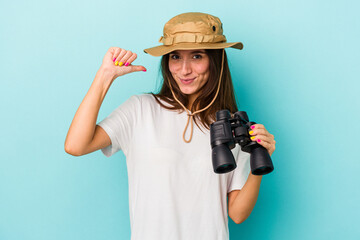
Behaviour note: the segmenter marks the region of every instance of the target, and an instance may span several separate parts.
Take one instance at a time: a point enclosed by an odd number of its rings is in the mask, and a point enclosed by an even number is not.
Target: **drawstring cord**
[[[206,110],[207,109],[212,105],[216,98],[218,94],[220,88],[222,77],[224,61],[224,54],[225,50],[223,48],[222,55],[222,60],[221,69],[217,91],[215,96],[211,102],[208,106],[200,110],[193,112],[195,113],[190,113],[188,109],[177,99],[174,93],[169,79],[169,84],[172,94],[174,98],[183,108],[187,113],[188,117],[187,123],[183,133],[183,140],[187,143],[191,142],[192,137],[193,133],[193,119],[194,115],[201,112]],[[191,131],[189,140],[187,140],[186,141],[185,136],[189,123],[189,121],[191,121]]]

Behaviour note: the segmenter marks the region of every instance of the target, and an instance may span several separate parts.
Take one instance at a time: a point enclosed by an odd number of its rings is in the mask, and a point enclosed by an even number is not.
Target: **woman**
[[[96,124],[97,114],[108,89],[116,78],[135,71],[146,71],[146,67],[131,65],[137,57],[136,53],[115,47],[110,48],[104,57],[103,62],[89,90],[74,117],[65,142],[65,151],[72,155],[79,156],[101,149],[107,157],[122,149],[126,157],[129,181],[129,195],[131,234],[131,239],[196,239],[217,240],[229,239],[228,226],[228,214],[236,224],[243,222],[250,214],[256,202],[262,177],[250,174],[249,153],[242,152],[238,144],[232,151],[237,163],[237,169],[225,174],[215,174],[212,168],[209,126],[215,119],[215,112],[228,108],[233,114],[237,109],[230,73],[224,48],[230,47],[242,49],[242,42],[227,43],[222,28],[222,23],[217,17],[201,13],[185,13],[176,16],[166,23],[163,36],[160,40],[163,45],[143,50],[154,56],[162,56],[161,66],[164,80],[160,93],[135,95],[122,104],[100,123]],[[274,136],[267,131],[263,125],[256,123],[250,133],[253,141],[257,141],[268,150],[270,156],[275,149]],[[190,136],[186,137],[186,133],[189,122],[191,122]],[[194,120],[198,127],[193,127]]]

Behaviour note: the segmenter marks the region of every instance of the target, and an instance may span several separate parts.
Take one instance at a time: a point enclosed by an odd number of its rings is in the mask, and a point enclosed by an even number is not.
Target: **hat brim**
[[[144,49],[144,52],[149,54],[153,56],[161,56],[176,50],[180,50],[201,49],[222,49],[230,47],[235,48],[240,50],[243,48],[243,44],[240,42],[236,42],[230,43],[224,42],[222,43],[182,43],[166,46],[167,45],[162,45],[146,49]]]

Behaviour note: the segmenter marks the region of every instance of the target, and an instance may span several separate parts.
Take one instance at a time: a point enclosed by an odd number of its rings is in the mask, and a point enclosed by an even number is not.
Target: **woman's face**
[[[194,99],[195,95],[194,94],[199,89],[208,81],[209,75],[209,58],[205,51],[206,50],[177,50],[169,54],[169,69],[172,75],[179,87],[183,94],[187,94]]]

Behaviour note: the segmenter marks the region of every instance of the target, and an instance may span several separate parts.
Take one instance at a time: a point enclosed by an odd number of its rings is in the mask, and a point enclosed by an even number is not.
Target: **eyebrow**
[[[201,53],[205,54],[206,53],[205,50],[201,51],[202,50],[195,50],[189,53],[192,54],[196,54]],[[171,54],[179,54],[179,52],[175,50],[176,51],[171,52]]]

